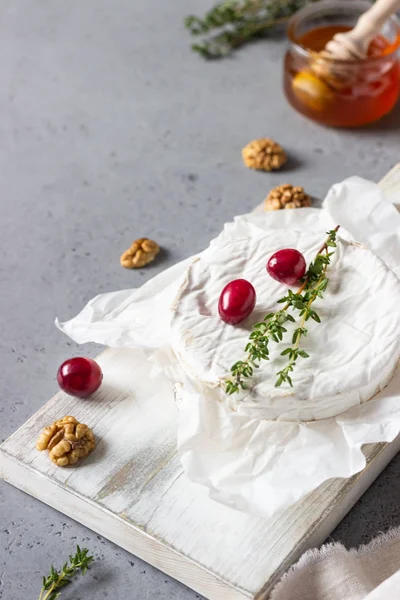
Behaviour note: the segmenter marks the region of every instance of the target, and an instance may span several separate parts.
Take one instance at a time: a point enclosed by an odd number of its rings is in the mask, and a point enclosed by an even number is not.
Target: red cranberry
[[[267,266],[267,271],[270,276],[281,283],[288,285],[294,285],[303,277],[306,271],[306,262],[304,257],[297,249],[283,249],[273,254],[268,261]]]
[[[222,291],[219,299],[218,308],[219,314],[222,320],[229,324],[237,324],[246,319],[254,309],[256,301],[256,293],[254,288],[251,283],[244,279],[236,279],[227,284]]]
[[[100,387],[103,376],[100,366],[91,358],[80,357],[76,357],[67,360],[58,368],[57,379],[59,385],[62,390],[72,396],[81,397],[86,397],[94,393]]]

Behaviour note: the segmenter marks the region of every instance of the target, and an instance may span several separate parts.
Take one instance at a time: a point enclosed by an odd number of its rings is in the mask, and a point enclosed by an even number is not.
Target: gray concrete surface
[[[0,38],[0,439],[4,440],[54,393],[56,368],[67,357],[82,353],[94,356],[99,350],[94,346],[79,348],[54,328],[54,317],[70,318],[96,293],[139,286],[159,271],[205,246],[226,220],[259,204],[271,187],[286,181],[305,186],[313,195],[321,197],[333,183],[355,173],[377,180],[399,159],[400,109],[376,126],[360,131],[333,131],[304,120],[285,103],[281,88],[281,67],[284,42],[280,37],[257,43],[227,60],[207,64],[189,51],[189,38],[181,25],[185,13],[203,11],[209,3],[202,0],[62,0],[2,0]],[[90,548],[98,559],[89,576],[64,592],[64,599],[193,599],[199,596],[71,520],[5,484],[0,483],[0,599],[7,600],[35,599],[50,562],[61,563],[77,542]],[[400,522],[400,459],[395,459],[331,536],[351,546],[368,541],[376,533]],[[287,170],[274,174],[257,174],[242,167],[240,150],[252,138],[267,135],[281,142],[291,156]],[[167,250],[161,260],[147,270],[131,272],[119,267],[119,255],[137,236],[150,235]]]

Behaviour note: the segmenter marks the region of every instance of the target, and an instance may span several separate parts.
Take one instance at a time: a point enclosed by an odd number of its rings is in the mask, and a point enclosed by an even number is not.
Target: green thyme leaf
[[[290,348],[286,348],[282,353],[281,351],[281,356],[284,356],[291,353],[292,349]]]

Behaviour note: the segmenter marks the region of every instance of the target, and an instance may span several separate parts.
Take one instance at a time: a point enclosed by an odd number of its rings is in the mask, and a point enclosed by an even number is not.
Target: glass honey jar
[[[289,47],[284,60],[284,90],[289,103],[299,112],[311,119],[325,125],[337,127],[357,127],[376,121],[392,110],[400,95],[400,62],[398,52],[400,45],[400,23],[394,15],[386,23],[377,37],[371,42],[366,60],[340,60],[321,58],[317,55],[335,34],[352,29],[361,15],[371,6],[370,2],[362,0],[322,0],[314,4],[310,5],[296,13],[289,23],[288,30]]]

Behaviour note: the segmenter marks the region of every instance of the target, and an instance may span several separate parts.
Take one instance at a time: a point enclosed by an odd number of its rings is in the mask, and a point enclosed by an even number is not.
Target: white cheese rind
[[[288,327],[287,338],[280,344],[270,343],[270,361],[263,361],[250,382],[249,390],[242,394],[227,397],[220,383],[228,376],[231,365],[245,356],[244,350],[253,323],[261,320],[264,315],[281,307],[276,302],[288,289],[268,276],[265,266],[270,254],[286,247],[298,248],[310,263],[326,235],[324,230],[313,234],[297,231],[278,230],[265,232],[262,227],[263,214],[217,238],[187,271],[185,281],[175,302],[171,328],[173,349],[184,370],[199,386],[204,387],[218,400],[225,402],[238,413],[269,420],[317,420],[335,416],[358,404],[365,402],[387,385],[397,366],[400,354],[400,281],[371,251],[356,243],[340,240],[328,270],[329,284],[323,299],[317,299],[314,306],[323,321],[319,324],[308,320],[308,336],[302,339],[301,345],[311,357],[298,360],[293,373],[293,389],[286,384],[275,389],[276,372],[287,363],[287,358],[279,355],[290,344],[292,327]],[[227,325],[219,318],[217,309],[220,292],[228,282],[239,277],[249,280],[255,287],[257,294],[256,308],[246,321],[236,326]]]

